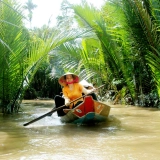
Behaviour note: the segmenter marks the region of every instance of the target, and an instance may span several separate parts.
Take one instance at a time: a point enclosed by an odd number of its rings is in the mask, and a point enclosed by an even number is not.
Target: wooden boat
[[[84,101],[76,107],[70,110],[69,110],[65,116],[61,117],[61,121],[67,123],[81,124],[96,123],[106,121],[107,118],[109,114],[110,110],[110,106],[107,105],[101,102],[94,100],[93,99],[91,96],[86,96],[85,98],[84,96]],[[64,109],[64,111],[68,111],[67,110]]]

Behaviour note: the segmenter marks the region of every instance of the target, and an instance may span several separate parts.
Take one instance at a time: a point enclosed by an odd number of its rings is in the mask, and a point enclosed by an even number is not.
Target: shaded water
[[[59,160],[63,159],[70,160],[125,160],[158,160],[160,155],[159,149],[160,147],[160,117],[159,110],[142,108],[132,106],[116,105],[111,105],[110,115],[107,122],[91,126],[80,126],[69,124],[62,124],[55,113],[50,117],[46,117],[26,127],[23,126],[23,124],[44,114],[51,110],[53,106],[53,101],[24,101],[22,107],[24,113],[7,117],[0,116],[0,160]]]

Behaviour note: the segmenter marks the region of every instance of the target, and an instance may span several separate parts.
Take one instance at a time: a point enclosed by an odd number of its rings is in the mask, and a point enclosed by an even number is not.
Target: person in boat
[[[79,82],[82,86],[83,86],[88,90],[92,90],[96,88],[93,86],[94,85],[88,82],[84,79],[83,80]],[[91,95],[93,99],[98,101],[97,97],[95,93],[91,93],[93,94]],[[84,94],[85,93],[81,94],[84,95]]]
[[[81,84],[79,82],[79,77],[75,74],[69,72],[60,77],[58,81],[61,86],[63,87],[62,90],[63,96],[56,95],[54,99],[55,101],[55,107],[57,108],[64,105],[67,106],[57,111],[58,116],[64,116],[66,114],[63,109],[70,109],[74,108],[78,105],[83,102],[83,97],[82,96],[83,92],[84,94],[88,94],[92,96],[93,98],[93,99],[97,100],[96,96],[93,92],[94,89],[95,91],[95,88],[88,90]],[[79,99],[78,100],[72,103],[69,102],[76,100],[78,97]]]

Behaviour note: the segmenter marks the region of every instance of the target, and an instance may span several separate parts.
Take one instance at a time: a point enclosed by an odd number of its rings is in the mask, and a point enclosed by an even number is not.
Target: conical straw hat
[[[73,75],[74,83],[78,83],[80,79],[76,74],[69,72],[68,72],[66,73],[62,76],[60,77],[58,81],[61,86],[66,86],[67,85],[66,81],[66,77],[65,79],[66,75]]]

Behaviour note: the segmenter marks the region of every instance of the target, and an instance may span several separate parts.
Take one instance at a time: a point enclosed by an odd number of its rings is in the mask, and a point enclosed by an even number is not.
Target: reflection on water
[[[40,116],[50,111],[53,106],[53,101],[37,101],[35,102],[25,101],[22,106],[23,112],[20,114],[6,117],[0,116],[0,160],[50,160],[54,159],[59,160],[63,159],[70,160],[86,160],[90,159],[95,160],[127,160],[125,159],[134,160],[155,160],[159,159],[160,138],[159,134],[160,130],[160,120],[159,111],[155,109],[149,109],[130,106],[115,105],[111,105],[111,110],[110,115],[107,121],[103,123],[90,126],[84,125],[79,126],[72,124],[65,124],[61,123],[55,112],[51,117],[46,117],[25,127],[24,128],[23,124]]]

